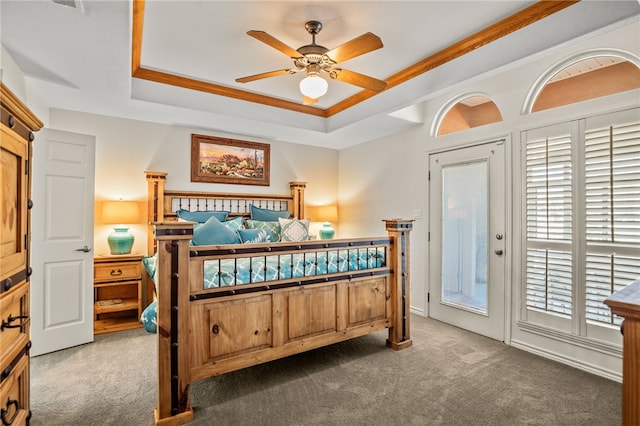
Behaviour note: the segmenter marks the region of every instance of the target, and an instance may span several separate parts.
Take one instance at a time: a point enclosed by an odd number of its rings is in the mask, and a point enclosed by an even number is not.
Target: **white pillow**
[[[301,241],[308,240],[309,232],[310,219],[304,219],[300,220],[296,219],[292,219],[278,218],[279,223],[281,228],[281,241]]]

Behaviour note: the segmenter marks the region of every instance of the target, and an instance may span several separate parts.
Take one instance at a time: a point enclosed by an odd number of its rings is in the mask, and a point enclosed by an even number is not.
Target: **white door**
[[[93,341],[93,238],[95,137],[43,128],[38,134],[33,146],[32,223],[31,265],[33,270],[31,278],[31,333],[32,345],[31,354],[34,356]]]
[[[505,335],[505,308],[506,304],[504,264],[505,254],[505,180],[504,141],[489,143],[430,155],[429,246],[429,316],[439,320],[502,341]]]

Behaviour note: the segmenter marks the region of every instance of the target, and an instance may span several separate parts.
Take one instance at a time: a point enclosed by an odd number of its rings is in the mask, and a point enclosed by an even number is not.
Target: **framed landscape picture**
[[[268,144],[202,135],[192,134],[191,155],[191,182],[200,182],[270,186],[270,148]]]

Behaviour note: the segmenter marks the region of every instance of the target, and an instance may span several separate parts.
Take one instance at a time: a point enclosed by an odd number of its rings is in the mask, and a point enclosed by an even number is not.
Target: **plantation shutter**
[[[553,137],[535,138],[526,141],[526,240],[527,244],[526,257],[526,308],[570,316],[572,311],[572,229],[573,212],[572,189],[572,136],[568,133]]]
[[[587,250],[586,255],[586,316],[588,320],[606,324],[619,324],[621,319],[613,316],[609,309],[603,302],[606,297],[640,277],[640,195],[640,122],[634,122],[605,126],[587,130],[585,134],[585,175],[586,229]]]

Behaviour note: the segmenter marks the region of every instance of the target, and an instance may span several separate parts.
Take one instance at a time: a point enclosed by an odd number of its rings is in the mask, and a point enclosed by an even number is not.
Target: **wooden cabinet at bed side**
[[[103,256],[94,258],[94,334],[98,334],[126,330],[142,326],[139,320],[142,312],[146,305],[144,286],[145,282],[141,260],[143,256],[136,254],[131,255]]]
[[[43,124],[8,88],[4,83],[0,82],[0,174],[2,181],[1,199],[0,206],[2,221],[0,228],[0,406],[3,424],[23,425],[28,424],[30,416],[29,373],[30,325],[30,281],[31,269],[29,264],[31,189],[31,165],[32,142],[35,138],[33,133],[41,129]]]

